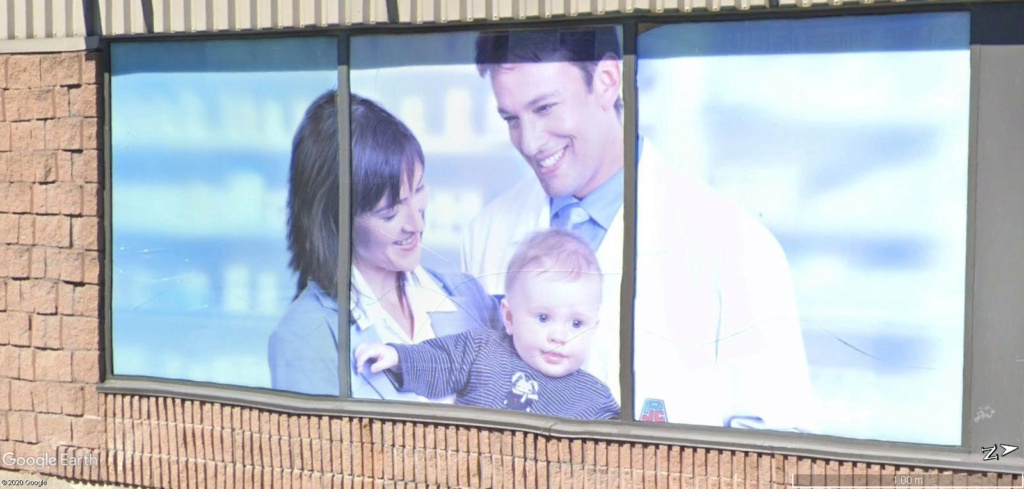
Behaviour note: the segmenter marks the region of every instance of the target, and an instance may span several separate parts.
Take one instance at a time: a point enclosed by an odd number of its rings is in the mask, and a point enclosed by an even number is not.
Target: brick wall
[[[518,432],[339,417],[296,416],[248,408],[159,397],[97,394],[101,370],[102,252],[102,167],[100,121],[99,53],[0,56],[0,319],[0,452],[22,457],[68,457],[97,464],[45,464],[39,467],[0,465],[0,480],[4,470],[78,480],[155,487],[381,487],[386,482],[402,486],[523,487],[700,487],[762,489],[790,482],[793,473],[877,475],[882,482],[895,474],[940,474],[941,481],[963,485],[1021,485],[1020,476],[957,472],[686,447],[553,438]]]
[[[99,119],[98,57],[81,53],[0,56],[0,453],[12,452],[21,456],[56,455],[58,450],[98,450],[104,448],[104,420],[96,385],[100,378],[101,243],[101,169]]]

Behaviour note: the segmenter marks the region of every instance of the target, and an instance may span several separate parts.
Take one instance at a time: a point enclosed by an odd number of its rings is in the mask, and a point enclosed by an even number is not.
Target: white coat
[[[635,413],[639,420],[646,399],[662,401],[669,423],[813,430],[809,375],[788,265],[782,249],[770,232],[758,221],[696,179],[669,166],[649,143],[643,150],[638,172],[638,216],[634,318],[634,357]],[[536,179],[530,177],[491,202],[468,227],[462,246],[463,271],[476,278],[489,294],[502,294],[507,264],[521,239],[530,233],[550,226],[550,200]],[[584,369],[604,381],[619,400],[619,321],[624,233],[621,207],[595,254],[605,276],[601,321]]]

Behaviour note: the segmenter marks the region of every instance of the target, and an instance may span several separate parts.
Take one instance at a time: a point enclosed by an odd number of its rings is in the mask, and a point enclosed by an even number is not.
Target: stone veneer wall
[[[101,52],[0,56],[0,452],[20,457],[68,457],[97,463],[72,465],[56,463],[35,467],[0,465],[0,480],[13,471],[20,477],[55,477],[69,480],[156,487],[520,487],[696,487],[766,489],[788,484],[794,473],[877,475],[881,484],[895,474],[941,474],[940,481],[964,485],[1022,486],[1020,476],[959,472],[689,447],[546,437],[522,432],[357,418],[291,415],[237,406],[161,397],[99,394],[96,387],[101,377],[102,250],[103,246],[100,67]]]

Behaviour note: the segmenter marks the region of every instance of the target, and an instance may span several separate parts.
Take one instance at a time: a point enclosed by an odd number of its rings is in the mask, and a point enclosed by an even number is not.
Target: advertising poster
[[[121,43],[111,45],[112,216],[112,316],[113,368],[116,375],[143,376],[271,388],[267,341],[297,294],[297,277],[289,265],[287,204],[292,139],[307,107],[319,95],[337,87],[337,41],[333,38]]]
[[[712,23],[660,26],[641,34],[638,44],[638,106],[640,132],[637,279],[635,310],[635,394],[638,420],[796,431],[857,438],[944,445],[960,445],[963,384],[970,69],[967,13],[926,14]]]
[[[622,211],[621,32],[616,26],[596,29],[536,30],[505,32],[353,37],[351,44],[353,179],[352,358],[352,395],[357,398],[452,403],[582,419],[619,418],[618,312],[622,267]]]

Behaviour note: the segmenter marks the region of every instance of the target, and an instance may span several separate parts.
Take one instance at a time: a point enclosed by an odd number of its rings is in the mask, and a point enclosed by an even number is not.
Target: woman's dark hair
[[[337,282],[339,234],[339,156],[336,90],[320,95],[307,110],[293,140],[288,197],[288,239],[291,256],[290,267],[298,273],[297,296],[312,280],[333,298],[337,298]],[[398,201],[403,175],[410,185],[416,162],[423,162],[422,149],[416,138],[403,123],[372,101],[352,94],[350,124],[352,147],[352,212],[349,219],[374,209],[383,198],[391,205]],[[404,299],[404,275],[399,273],[398,286]]]

